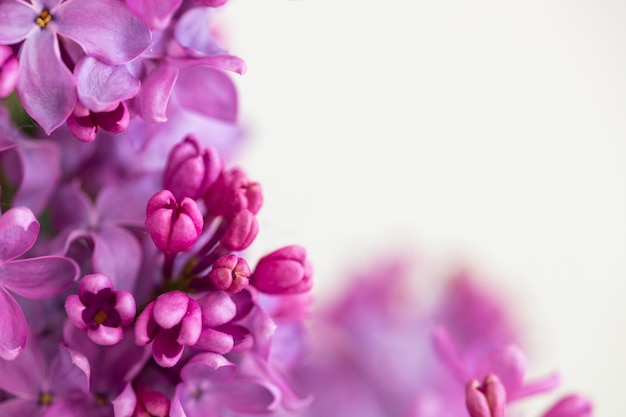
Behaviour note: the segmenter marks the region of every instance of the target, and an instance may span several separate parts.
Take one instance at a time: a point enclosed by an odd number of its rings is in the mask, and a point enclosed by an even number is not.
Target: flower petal
[[[20,54],[20,75],[16,90],[22,104],[30,116],[41,125],[48,135],[64,122],[73,111],[76,101],[75,81],[73,75],[63,62],[61,58],[59,45],[55,34],[49,30],[40,30],[27,38],[22,46]]]
[[[43,256],[45,257],[32,258],[8,262],[0,265],[0,283],[12,291],[27,298],[41,299],[51,297],[63,291],[73,284],[78,277],[79,269],[76,263],[71,259],[59,256]]]
[[[220,70],[212,68],[208,66],[196,66],[181,70],[177,82],[174,92],[180,104],[183,108],[192,110],[208,117],[229,122],[235,122],[237,115],[238,102],[236,88],[228,75]]]
[[[210,29],[210,22],[213,11],[209,8],[200,7],[193,8],[185,12],[179,19],[174,29],[174,37],[182,47],[193,53],[206,56],[225,54],[225,50],[221,47],[212,35]]]
[[[0,2],[0,44],[14,44],[23,40],[32,32],[39,29],[35,21],[38,14],[33,7],[24,1],[10,0]]]
[[[129,9],[145,24],[152,29],[165,29],[170,23],[172,16],[180,6],[183,0],[126,0],[126,3]]]
[[[527,365],[525,356],[519,348],[513,345],[507,346],[495,349],[485,355],[476,368],[475,376],[481,379],[491,373],[497,375],[505,387],[508,397],[513,398],[523,385]]]
[[[42,350],[36,337],[29,337],[28,341],[24,349],[16,359],[10,361],[0,360],[0,388],[18,397],[25,398],[36,399],[42,387],[45,375],[46,365],[46,361]]]
[[[93,261],[94,271],[107,275],[111,280],[115,288],[132,292],[134,288],[141,262],[141,248],[136,238],[128,231],[120,227],[110,226],[101,228],[97,234],[93,234],[95,244],[93,256]]]
[[[34,244],[37,238],[40,227],[34,215],[30,209],[23,207],[17,207],[9,210],[0,217],[0,242],[3,242],[0,246],[0,260],[6,261],[20,256],[30,249]]]
[[[155,339],[152,348],[153,356],[158,365],[165,367],[173,367],[180,359],[184,350],[184,346],[177,343],[176,340],[176,336],[167,330],[160,329]]]
[[[17,150],[22,166],[22,179],[17,193],[12,204],[29,207],[34,213],[40,213],[44,208],[56,186],[61,174],[60,166],[61,160],[61,154],[59,146],[53,141],[46,140],[28,141],[20,141]]]
[[[4,288],[0,287],[0,358],[6,360],[14,360],[24,348],[26,343],[28,327],[23,313],[20,307],[15,300]]]
[[[90,366],[86,356],[80,352],[69,349],[63,345],[59,345],[59,354],[55,356],[50,365],[49,375],[49,382],[54,395],[65,396],[79,394],[89,393]]]
[[[139,115],[147,122],[158,123],[166,121],[167,119],[166,111],[168,102],[179,74],[178,68],[166,62],[161,62],[150,71],[143,79],[141,89],[136,100]]]
[[[105,0],[70,0],[61,4],[55,11],[54,18],[60,34],[71,39],[83,47],[87,55],[92,56],[108,64],[122,64],[130,61],[138,56],[149,47],[151,40],[151,33],[126,7],[122,2]]]
[[[39,417],[41,413],[40,407],[37,402],[32,400],[15,399],[11,399],[4,402],[0,403],[0,415],[5,416],[35,417]]]
[[[95,343],[99,345],[108,346],[116,344],[122,339],[123,335],[123,329],[120,327],[111,327],[100,325],[96,330],[88,329],[87,332],[88,337]]]
[[[121,101],[134,97],[139,90],[140,86],[139,80],[132,76],[124,65],[108,65],[92,57],[84,56],[77,64],[74,71],[76,78],[79,99],[88,109],[94,112],[107,112],[115,110]]]
[[[216,394],[219,402],[230,409],[240,413],[265,413],[276,409],[280,401],[281,394],[277,387],[265,381],[259,381],[251,379],[247,380],[241,380],[224,382],[217,387]]]

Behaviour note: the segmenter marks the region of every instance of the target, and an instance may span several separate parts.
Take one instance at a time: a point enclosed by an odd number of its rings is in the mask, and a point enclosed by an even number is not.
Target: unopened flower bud
[[[113,133],[121,133],[127,129],[130,119],[129,111],[125,103],[121,102],[114,110],[110,111],[96,113],[91,111],[79,102],[76,106],[73,112],[68,118],[66,122],[70,133],[83,142],[92,142],[96,137],[98,130],[101,129]]]
[[[504,387],[497,376],[489,374],[485,379],[482,385],[476,379],[468,383],[466,390],[466,407],[471,417],[505,417],[506,392]]]
[[[263,203],[263,197],[260,184],[255,182],[250,182],[245,173],[237,168],[223,171],[213,185],[208,189],[204,200],[209,214],[216,216],[223,216],[227,218],[233,217],[243,209],[246,209],[254,214],[258,213]]]
[[[202,149],[198,141],[195,137],[190,135],[172,149],[169,156],[163,179],[164,187],[172,192],[173,195],[179,200],[186,197],[196,200],[201,197],[218,178],[222,169],[222,163],[216,151],[211,148]]]
[[[213,264],[212,269],[208,274],[208,278],[217,289],[230,292],[238,292],[249,284],[250,269],[246,261],[242,258],[240,258],[233,254],[229,254],[216,260]]]
[[[238,251],[243,250],[249,247],[256,237],[258,233],[258,223],[254,214],[248,210],[243,209],[232,218],[220,242],[222,246],[231,251]]]
[[[155,244],[162,252],[173,253],[190,250],[197,240],[203,229],[203,219],[202,214],[195,201],[189,198],[184,198],[180,204],[177,203],[176,199],[169,190],[162,190],[153,196],[148,202],[146,212],[146,220],[145,225]]]
[[[304,248],[296,245],[292,245],[277,250],[261,258],[258,263],[251,277],[250,281],[259,291],[271,294],[292,294],[305,292],[311,289],[312,285],[312,265],[306,258],[306,252]]]
[[[19,75],[19,63],[11,47],[4,45],[0,45],[0,98],[6,97],[14,91]]]

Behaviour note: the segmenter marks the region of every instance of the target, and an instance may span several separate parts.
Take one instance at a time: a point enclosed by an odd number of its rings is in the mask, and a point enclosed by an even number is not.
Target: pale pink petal
[[[26,343],[28,328],[24,315],[20,307],[15,300],[5,289],[0,286],[0,358],[6,360],[11,360],[15,359],[23,349]]]
[[[61,396],[66,396],[80,394],[84,394],[89,392],[90,371],[90,365],[85,355],[82,353],[68,348],[63,345],[59,345],[59,353],[52,361],[50,365],[49,376],[50,386],[52,393]]]
[[[122,339],[123,335],[123,331],[122,327],[108,327],[100,324],[96,330],[88,329],[87,332],[88,337],[95,343],[99,345],[108,346],[113,345],[117,343]]]
[[[114,412],[114,417],[130,417],[132,416],[136,406],[137,398],[131,383],[127,383],[123,391],[116,397],[112,401]]]
[[[126,0],[126,3],[129,9],[147,26],[152,29],[165,29],[170,23],[172,16],[180,6],[183,0]]]
[[[126,7],[122,2],[103,0],[68,0],[60,5],[55,11],[54,18],[59,34],[67,37],[82,46],[88,56],[92,56],[108,64],[122,64],[130,61],[138,56],[149,47],[151,40],[151,33]]]
[[[93,112],[109,112],[114,110],[119,106],[119,102],[134,97],[140,89],[140,81],[131,75],[126,67],[122,65],[108,65],[92,57],[84,56],[77,64],[74,71],[76,78],[79,99],[87,108]]]
[[[12,291],[27,298],[41,299],[51,297],[65,290],[71,286],[78,277],[79,271],[78,265],[72,260],[68,258],[57,256],[43,256],[45,257],[32,258],[8,262],[0,265],[0,283]]]
[[[0,3],[0,44],[14,44],[20,42],[33,32],[39,30],[39,26],[34,22],[39,13],[30,5],[24,1],[12,0],[6,0]]]
[[[30,249],[34,244],[37,238],[40,227],[32,211],[24,207],[17,207],[9,210],[0,217],[0,242],[3,242],[0,246],[0,260],[9,260],[20,256]]]
[[[238,102],[236,89],[232,81],[227,74],[217,69],[206,66],[194,66],[180,71],[180,72],[174,92],[178,101],[183,108],[192,110],[208,117],[229,122],[234,122],[237,117]]]
[[[20,54],[20,76],[16,90],[22,104],[30,116],[41,125],[48,135],[64,122],[73,111],[76,101],[76,91],[74,77],[61,58],[59,46],[56,34],[49,30],[39,30],[27,38],[22,46]]]

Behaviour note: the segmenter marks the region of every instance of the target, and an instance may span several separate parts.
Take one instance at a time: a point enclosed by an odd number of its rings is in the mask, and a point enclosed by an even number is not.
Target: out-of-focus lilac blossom
[[[173,148],[169,156],[164,174],[163,181],[164,188],[172,192],[175,198],[179,201],[186,197],[196,200],[202,196],[215,181],[222,171],[222,162],[216,152],[211,148],[202,148],[199,142],[193,135],[189,135],[180,143]]]
[[[182,382],[177,386],[170,413],[170,417],[200,417],[210,415],[222,415],[229,412],[241,414],[265,414],[276,409],[280,399],[280,392],[275,386],[259,378],[243,376],[237,373],[237,366],[219,354],[211,353],[201,353],[194,356],[180,371]]]
[[[306,258],[306,250],[300,246],[293,245],[281,248],[261,258],[258,263],[251,277],[251,284],[255,286],[259,291],[271,294],[290,294],[306,292],[310,290],[312,286],[312,265]]]
[[[0,415],[4,416],[45,417],[75,416],[75,414],[62,414],[64,410],[78,398],[84,397],[89,390],[90,367],[87,359],[79,352],[69,349],[62,345],[58,346],[56,354],[48,364],[43,351],[36,337],[30,337],[25,349],[19,357],[12,361],[0,360],[0,388],[5,390],[15,397],[0,403]]]
[[[130,13],[123,3],[117,1],[93,0],[86,2],[76,0],[39,2],[28,3],[18,0],[5,0],[0,5],[0,13],[8,17],[0,22],[0,44],[7,45],[16,44],[23,41],[19,52],[20,73],[17,85],[17,92],[25,109],[43,128],[48,134],[62,124],[72,112],[77,101],[76,81],[72,73],[62,58],[62,48],[59,37],[65,42],[70,41],[80,46],[87,56],[93,57],[109,65],[117,65],[126,63],[137,57],[150,46],[151,36],[150,31]]]
[[[199,339],[202,328],[202,315],[201,310],[197,302],[181,291],[172,291],[161,295],[154,301],[149,304],[139,316],[135,324],[135,338],[138,345],[142,347],[152,342],[152,353],[155,360],[161,367],[171,367],[177,364],[183,353],[184,346],[194,345]]]
[[[13,52],[12,48],[5,45],[0,45],[0,98],[5,98],[13,92],[17,83],[19,72],[19,63],[17,58]]]
[[[226,292],[218,291],[213,291],[207,293],[197,300],[202,312],[202,330],[199,338],[194,347],[199,349],[222,354],[225,354],[231,351],[234,345],[234,339],[232,335],[228,333],[228,327],[224,326],[235,318],[237,311],[236,304]]]
[[[251,182],[243,171],[237,168],[224,170],[219,177],[206,193],[204,200],[209,214],[213,216],[222,216],[226,218],[231,218],[238,214],[241,210],[246,209],[254,214],[258,213],[263,203],[263,196],[261,186],[258,182]]]
[[[180,204],[169,190],[162,190],[153,196],[148,202],[146,210],[146,218],[145,225],[156,246],[162,251],[168,253],[174,253],[190,250],[198,239],[203,227],[203,217],[195,201],[187,197],[183,198]]]
[[[593,406],[589,400],[579,395],[571,394],[562,398],[547,411],[542,417],[593,417]]]
[[[75,326],[86,331],[90,339],[99,345],[112,345],[118,343],[123,337],[123,326],[128,326],[134,321],[136,309],[135,301],[131,293],[121,290],[115,291],[112,282],[106,275],[98,274],[91,274],[82,278],[78,288],[78,294],[72,294],[66,299],[65,308],[69,318]]]
[[[7,360],[15,359],[23,349],[26,343],[28,329],[23,312],[13,297],[7,290],[14,292],[24,297],[38,299],[49,298],[68,288],[78,278],[78,268],[75,262],[70,259],[59,256],[44,256],[35,258],[15,259],[26,253],[34,244],[39,233],[39,224],[30,209],[18,207],[9,210],[0,217],[0,240],[2,244],[0,251],[0,320],[2,324],[0,328],[0,358]]]

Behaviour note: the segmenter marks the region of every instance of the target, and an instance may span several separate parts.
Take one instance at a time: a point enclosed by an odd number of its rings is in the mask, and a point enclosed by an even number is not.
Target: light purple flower
[[[222,216],[229,219],[238,214],[241,210],[246,209],[253,214],[257,214],[263,203],[263,195],[260,183],[250,181],[245,173],[241,170],[237,168],[232,169],[224,170],[207,192],[204,199],[209,215],[214,216]]]
[[[0,320],[2,324],[0,328],[0,358],[8,360],[15,359],[25,346],[27,337],[28,329],[23,312],[15,300],[7,290],[12,291],[24,297],[39,299],[52,297],[66,289],[78,278],[78,268],[75,262],[67,258],[59,256],[45,256],[36,258],[16,259],[28,251],[35,243],[39,230],[39,224],[31,211],[26,208],[18,207],[11,209],[0,217],[0,240],[2,244],[0,248]]]
[[[124,290],[114,291],[112,281],[104,274],[91,274],[82,278],[78,288],[78,294],[72,294],[66,299],[65,308],[69,318],[75,326],[86,331],[89,338],[96,343],[102,345],[112,345],[118,343],[123,337],[123,327],[131,324],[135,317],[136,307],[133,295]]]
[[[4,0],[0,5],[0,15],[5,16],[0,22],[0,44],[11,45],[24,41],[20,49],[20,74],[17,86],[17,92],[25,109],[44,129],[48,134],[63,123],[74,109],[77,98],[76,82],[70,70],[62,60],[59,37],[77,43],[87,55],[93,57],[108,65],[119,65],[130,61],[147,49],[151,41],[150,31],[128,11],[124,4],[118,1],[94,0],[87,1],[77,0],[34,0],[31,4],[21,0]]]

